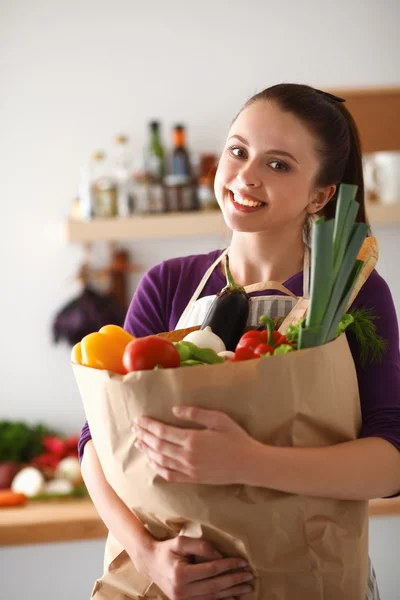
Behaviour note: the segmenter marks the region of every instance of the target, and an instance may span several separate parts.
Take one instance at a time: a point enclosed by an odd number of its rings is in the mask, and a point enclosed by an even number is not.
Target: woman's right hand
[[[204,540],[182,536],[178,536],[170,540],[162,541],[154,540],[145,551],[140,552],[140,564],[135,560],[137,568],[159,587],[170,600],[184,600],[194,598],[198,600],[212,600],[223,599],[232,600],[252,591],[251,581],[253,577],[248,563],[239,557],[231,558],[225,558],[209,543]],[[193,556],[197,559],[193,565]]]

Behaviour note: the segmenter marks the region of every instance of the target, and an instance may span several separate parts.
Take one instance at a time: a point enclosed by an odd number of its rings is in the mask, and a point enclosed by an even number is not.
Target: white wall
[[[400,54],[398,28],[400,9],[397,0],[374,2],[337,0],[334,4],[315,0],[279,3],[262,0],[188,0],[106,1],[0,0],[0,248],[1,270],[0,418],[23,418],[34,422],[41,420],[67,431],[77,431],[85,419],[69,365],[69,347],[51,345],[50,328],[52,316],[75,292],[67,280],[75,272],[82,257],[81,248],[64,243],[61,224],[69,212],[71,199],[75,196],[79,168],[94,149],[109,148],[114,134],[123,131],[132,137],[136,153],[140,152],[145,139],[147,120],[161,118],[166,134],[174,121],[188,123],[190,146],[197,151],[219,151],[230,120],[247,98],[268,85],[281,81],[305,82],[320,87],[400,84],[397,58]],[[97,556],[97,569],[101,569],[100,542],[72,545],[55,545],[0,552],[0,578],[8,591],[3,600],[24,597],[24,585],[31,587],[30,598],[86,598],[94,576],[93,555]],[[168,257],[213,249],[221,240],[205,238],[131,244],[133,259],[147,267]],[[399,257],[399,229],[377,230],[382,252],[380,269],[390,282],[398,309],[400,305],[400,284],[394,273],[394,257]],[[33,559],[60,574],[65,556],[74,575],[59,581],[63,591],[55,595],[53,584],[45,578],[41,583],[29,566]],[[399,573],[388,573],[383,559],[378,568],[384,578],[400,585]],[[384,543],[395,548],[388,529]],[[18,563],[25,565],[26,576],[21,578]],[[382,544],[378,532],[371,544]],[[386,592],[385,600],[395,599]]]

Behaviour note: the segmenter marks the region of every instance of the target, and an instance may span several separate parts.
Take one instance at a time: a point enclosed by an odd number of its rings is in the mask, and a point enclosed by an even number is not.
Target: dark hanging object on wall
[[[129,253],[125,250],[118,249],[110,244],[110,263],[104,268],[97,269],[89,267],[90,253],[90,247],[86,248],[87,260],[81,267],[77,277],[83,285],[83,292],[77,297],[68,303],[56,314],[52,326],[53,341],[57,343],[63,340],[72,346],[81,341],[84,336],[99,330],[103,325],[114,324],[123,327],[129,302],[126,278],[128,274],[141,271],[142,267],[136,264],[131,264],[129,260]],[[109,293],[99,293],[89,284],[93,280],[101,280],[106,278],[109,282]]]
[[[123,327],[125,316],[125,310],[118,301],[113,296],[100,294],[89,286],[86,286],[81,295],[71,301],[59,311],[54,320],[52,325],[53,341],[57,343],[64,340],[72,346],[81,341],[84,336],[98,330],[103,326],[109,324],[115,324]]]

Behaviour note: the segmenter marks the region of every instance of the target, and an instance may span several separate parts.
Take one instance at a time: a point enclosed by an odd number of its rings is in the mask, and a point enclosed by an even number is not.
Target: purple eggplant
[[[238,342],[245,331],[249,314],[249,297],[244,288],[235,283],[229,268],[229,259],[227,255],[225,264],[227,281],[227,286],[217,295],[201,325],[201,330],[208,326],[213,332],[221,338],[225,344],[227,350],[235,351]]]

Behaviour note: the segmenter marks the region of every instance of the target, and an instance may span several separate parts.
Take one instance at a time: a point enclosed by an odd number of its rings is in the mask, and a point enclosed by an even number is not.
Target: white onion
[[[25,494],[25,496],[30,497],[36,496],[42,492],[44,488],[45,482],[43,475],[40,470],[34,467],[26,467],[19,471],[12,481],[11,486],[12,491]]]
[[[52,480],[47,483],[44,490],[46,494],[53,494],[66,495],[72,492],[74,488],[72,482],[67,479],[59,479],[57,478]]]
[[[206,348],[214,350],[217,353],[226,351],[226,347],[224,343],[219,336],[213,333],[210,327],[206,327],[202,330],[197,330],[190,333],[182,340],[187,341],[192,343],[201,348]]]
[[[66,479],[70,481],[75,485],[83,482],[79,460],[75,457],[66,457],[59,462],[55,471],[55,477],[57,478]]]

